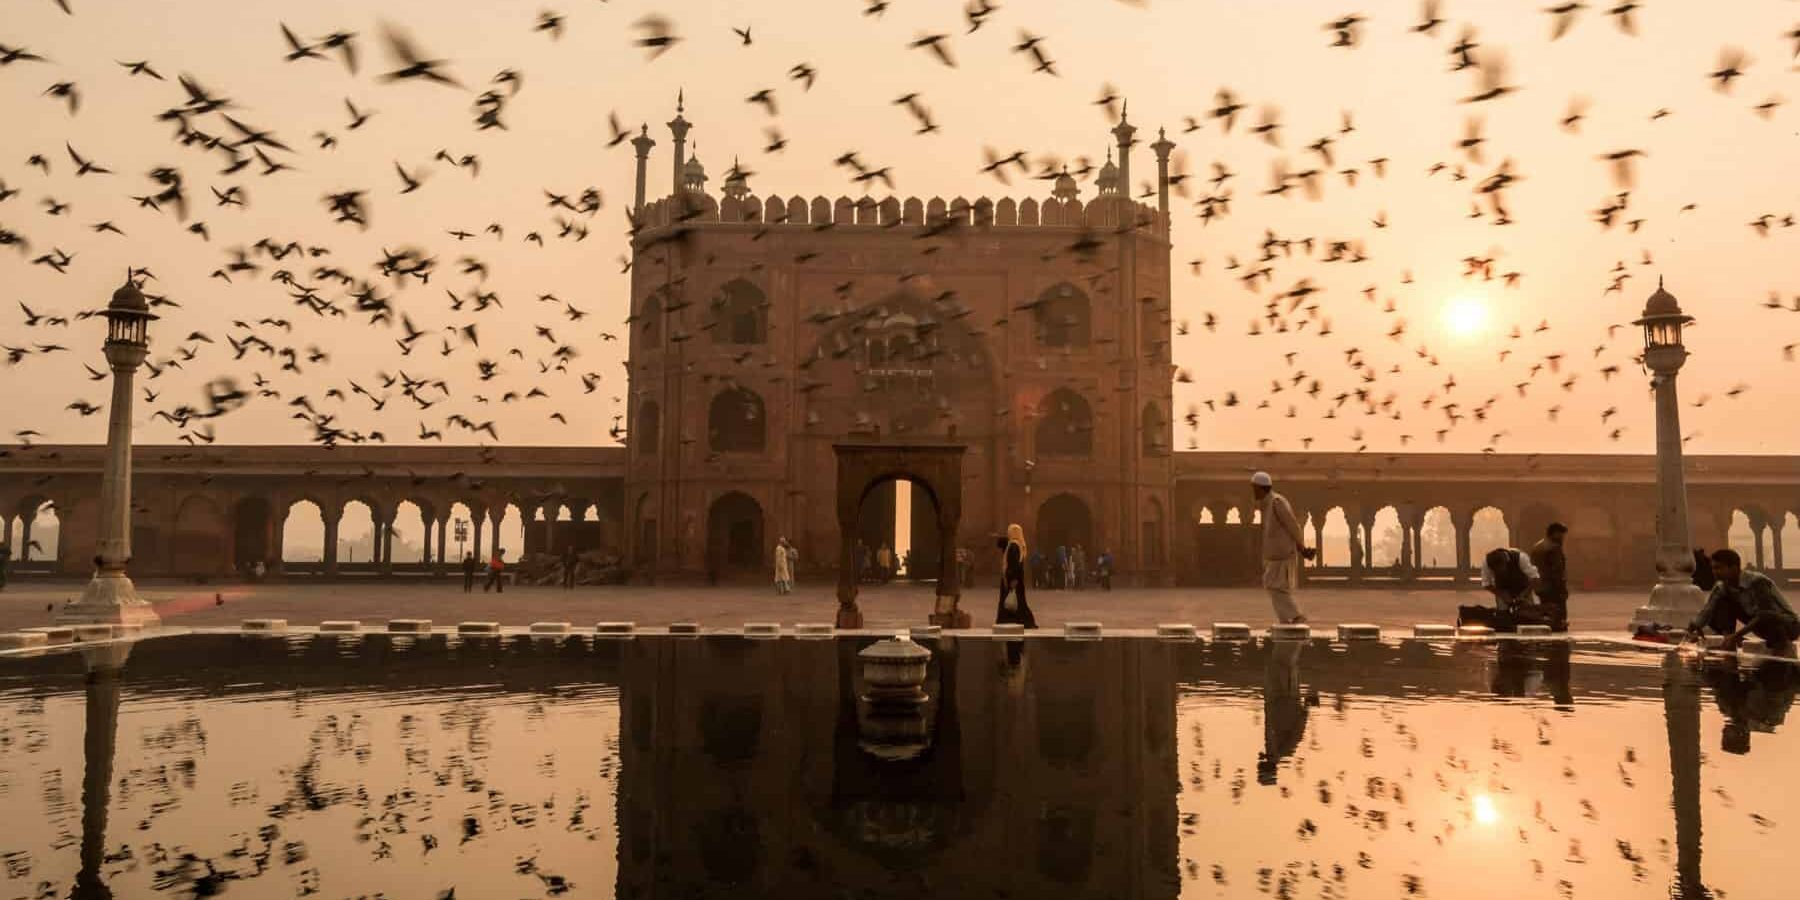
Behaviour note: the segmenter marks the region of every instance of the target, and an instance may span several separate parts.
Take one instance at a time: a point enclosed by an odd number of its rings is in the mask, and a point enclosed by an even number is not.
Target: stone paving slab
[[[632,622],[651,628],[692,621],[707,629],[738,628],[749,622],[830,622],[838,605],[831,585],[800,585],[788,596],[763,586],[626,586],[582,587],[568,591],[550,587],[513,587],[502,593],[462,593],[459,580],[438,582],[366,582],[199,586],[146,582],[138,588],[171,625],[236,627],[248,618],[284,619],[296,627],[333,619],[379,623],[398,618],[432,619],[439,622],[486,621],[521,627],[534,622]],[[1028,599],[1040,626],[1060,630],[1071,622],[1099,622],[1107,629],[1153,629],[1164,623],[1244,622],[1262,630],[1272,618],[1266,593],[1254,588],[1133,589],[1111,591],[1033,591]],[[1376,624],[1391,633],[1410,633],[1414,623],[1454,622],[1457,605],[1479,603],[1487,596],[1478,591],[1327,588],[1301,591],[1299,599],[1314,628],[1329,634],[1342,622]],[[53,605],[80,594],[79,582],[13,581],[0,596],[0,633],[51,623]],[[925,624],[933,600],[931,586],[894,584],[864,589],[859,599],[868,629],[902,629]],[[1579,593],[1569,602],[1572,631],[1623,633],[1633,611],[1648,598],[1648,587],[1640,592]],[[993,623],[998,589],[977,588],[965,592],[962,605],[978,628]]]

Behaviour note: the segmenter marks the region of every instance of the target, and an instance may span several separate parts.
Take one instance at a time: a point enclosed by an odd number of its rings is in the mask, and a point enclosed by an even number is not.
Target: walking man
[[[1568,627],[1567,603],[1570,593],[1567,580],[1567,565],[1564,544],[1568,529],[1561,522],[1553,522],[1546,528],[1546,536],[1531,548],[1528,555],[1539,574],[1538,600],[1543,606],[1548,623],[1557,631],[1566,631]]]
[[[1711,553],[1711,567],[1717,580],[1704,607],[1688,627],[1688,632],[1697,637],[1705,627],[1725,636],[1724,650],[1737,650],[1747,634],[1755,634],[1764,641],[1770,653],[1778,655],[1792,655],[1800,635],[1800,618],[1771,579],[1762,573],[1743,570],[1740,554],[1728,548],[1722,548]]]
[[[1252,475],[1253,496],[1261,511],[1262,535],[1263,586],[1269,593],[1277,620],[1284,624],[1300,624],[1308,621],[1299,608],[1294,596],[1298,585],[1299,565],[1302,558],[1311,559],[1315,551],[1305,546],[1301,530],[1289,501],[1273,490],[1271,475],[1259,471]]]
[[[478,567],[478,563],[475,554],[471,551],[466,553],[462,561],[463,587],[463,593],[471,593],[475,582]]]
[[[496,593],[503,593],[504,587],[502,577],[504,569],[504,549],[496,549],[489,562],[487,579],[483,586],[483,592],[487,593],[491,588]]]

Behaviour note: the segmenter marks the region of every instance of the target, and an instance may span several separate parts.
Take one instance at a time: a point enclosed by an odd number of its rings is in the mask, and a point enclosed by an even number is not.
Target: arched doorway
[[[171,549],[170,569],[177,574],[200,576],[224,574],[229,570],[231,557],[224,552],[231,531],[217,503],[203,494],[186,497],[177,509],[176,522]]]
[[[930,485],[923,481],[893,476],[871,484],[863,495],[857,516],[856,553],[862,582],[875,581],[876,573],[862,561],[865,548],[871,560],[884,545],[893,552],[893,568],[886,574],[902,576],[911,581],[929,581],[939,577],[942,545],[938,527],[938,507]],[[903,572],[899,569],[909,553],[911,562]]]
[[[1086,502],[1075,495],[1064,493],[1052,497],[1045,501],[1038,511],[1035,534],[1029,537],[1028,543],[1049,558],[1054,556],[1057,547],[1083,547],[1091,560],[1096,554],[1092,514]]]
[[[913,498],[928,497],[935,516],[935,528],[913,528],[915,545],[933,535],[936,540],[937,573],[955,572],[954,557],[961,506],[961,460],[966,448],[960,445],[932,444],[874,445],[840,444],[834,446],[837,462],[837,507],[839,531],[838,628],[862,628],[862,614],[856,604],[858,559],[857,544],[864,504],[872,494],[896,482],[911,482]],[[960,596],[960,580],[954,576],[936,578],[936,603],[928,621],[947,627],[968,627],[970,619],[957,606]],[[922,524],[921,502],[916,504],[910,521]],[[915,561],[920,558],[923,548],[914,546]]]
[[[763,567],[764,529],[763,509],[756,500],[743,492],[732,491],[717,498],[709,508],[706,553],[706,567],[710,578],[758,571]]]

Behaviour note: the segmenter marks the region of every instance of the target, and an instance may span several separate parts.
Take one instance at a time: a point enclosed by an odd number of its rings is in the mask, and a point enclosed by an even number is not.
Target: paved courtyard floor
[[[762,586],[625,586],[583,587],[568,591],[546,587],[513,587],[500,594],[462,593],[459,579],[439,581],[252,584],[198,586],[150,581],[138,586],[167,622],[186,626],[233,625],[246,618],[284,618],[296,626],[332,619],[358,619],[372,624],[391,618],[430,618],[439,627],[476,619],[521,626],[536,621],[565,621],[590,627],[595,621],[630,621],[649,626],[692,621],[707,627],[735,627],[747,622],[832,622],[836,608],[833,585],[804,583],[786,597]],[[1040,626],[1058,626],[1069,621],[1098,621],[1111,628],[1154,628],[1158,623],[1183,622],[1205,627],[1216,621],[1240,621],[1263,627],[1272,617],[1266,593],[1253,588],[1173,588],[1100,591],[1036,591],[1029,598]],[[1478,591],[1331,588],[1302,590],[1300,602],[1315,627],[1363,621],[1402,630],[1420,622],[1454,622],[1457,604],[1481,603],[1488,595]],[[53,605],[80,594],[80,581],[14,581],[0,596],[0,631],[50,623]],[[924,624],[933,602],[931,586],[893,584],[864,589],[859,600],[869,628]],[[1646,590],[1579,593],[1570,602],[1571,631],[1622,633],[1634,610],[1648,598]],[[978,628],[993,623],[998,591],[978,587],[965,592],[962,605]]]

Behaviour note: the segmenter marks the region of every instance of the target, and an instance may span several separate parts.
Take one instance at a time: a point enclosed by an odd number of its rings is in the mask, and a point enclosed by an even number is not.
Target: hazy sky
[[[407,443],[454,412],[495,424],[504,443],[604,444],[622,393],[625,330],[624,219],[634,176],[630,145],[607,148],[609,114],[652,125],[651,194],[667,187],[674,92],[685,87],[691,140],[717,187],[736,156],[759,193],[861,195],[832,159],[848,150],[893,169],[901,196],[1047,196],[1047,184],[982,175],[983,150],[1101,159],[1109,139],[1102,85],[1116,85],[1147,144],[1167,124],[1194,188],[1175,216],[1175,355],[1194,383],[1176,385],[1176,447],[1312,449],[1451,450],[1649,452],[1654,437],[1635,329],[1607,330],[1636,316],[1659,274],[1700,322],[1682,387],[1690,452],[1784,452],[1796,433],[1784,346],[1800,340],[1800,313],[1761,308],[1770,291],[1800,306],[1800,230],[1778,220],[1800,210],[1800,115],[1786,102],[1759,116],[1753,107],[1800,93],[1793,57],[1800,2],[1644,3],[1630,37],[1595,5],[1553,42],[1550,16],[1520,2],[1445,2],[1435,35],[1409,33],[1420,11],[1412,2],[1365,5],[1354,48],[1334,48],[1326,23],[1351,11],[1343,2],[1004,3],[970,36],[959,2],[896,0],[882,17],[863,16],[861,0],[797,3],[490,2],[143,3],[77,0],[69,17],[50,0],[0,0],[0,44],[49,58],[0,66],[0,180],[17,194],[0,204],[0,226],[31,241],[28,253],[0,249],[0,345],[71,347],[0,367],[4,431],[33,427],[44,441],[100,441],[106,417],[66,410],[71,401],[107,402],[107,384],[88,381],[82,363],[103,369],[98,321],[26,329],[17,301],[52,316],[101,305],[130,264],[156,272],[150,290],[180,302],[155,326],[154,360],[197,346],[198,357],[143,384],[161,395],[136,409],[141,441],[175,441],[181,431],[150,413],[201,399],[207,378],[265,376],[280,393],[214,422],[220,442],[306,442],[313,432],[285,402],[303,393],[341,425]],[[269,153],[295,172],[219,174],[225,154],[176,144],[156,113],[184,102],[179,73],[234,101],[233,117],[294,147]],[[369,280],[428,335],[402,359],[399,327],[312,316],[268,277],[281,267],[347,308],[347,292],[311,272],[325,264]],[[469,89],[376,80],[394,67],[379,38],[383,21],[400,26]],[[1267,301],[1305,278],[1325,290],[1311,298],[1333,333],[1247,334]],[[1458,103],[1478,89],[1474,69],[1450,74],[1450,46],[1466,24],[1477,31],[1477,59],[1504,50],[1511,94],[1489,103]],[[270,261],[228,283],[208,275],[262,237],[332,248],[322,259]],[[335,58],[284,62],[283,21],[309,43],[338,29],[358,33],[359,75]],[[560,239],[544,190],[575,196],[591,185],[605,197],[585,242]],[[193,205],[186,222],[136,206],[157,165],[181,169]],[[398,286],[372,269],[381,248],[418,247],[439,260],[431,284]],[[474,97],[503,68],[523,73],[500,130],[474,130]],[[1469,216],[1476,186],[1508,159],[1520,180],[1504,193],[1512,225]],[[1296,245],[1255,293],[1240,284],[1265,234],[1320,242],[1310,258]],[[395,370],[449,381],[453,396],[422,413],[376,377]],[[1602,153],[1642,149],[1628,207],[1607,231],[1593,217],[1620,190]],[[231,361],[232,320],[302,355],[298,375],[259,353]],[[479,258],[505,307],[452,313],[446,293],[482,285],[457,260]],[[1205,226],[1192,215],[1216,161],[1232,170],[1230,214]],[[1266,196],[1275,163],[1323,170],[1320,198]],[[683,40],[655,61],[632,45],[637,20],[662,12]],[[369,230],[331,221],[323,195],[365,189]],[[1060,76],[1038,75],[1012,47],[1023,29],[1042,36]],[[1726,94],[1707,79],[1725,47],[1743,48],[1751,62]],[[1354,400],[1325,421],[1335,395],[1361,387],[1402,416],[1366,415]],[[922,137],[894,98],[916,90],[942,130]],[[1221,86],[1248,106],[1229,135],[1208,113]],[[552,348],[534,325],[581,352],[566,373],[539,373]],[[948,32],[954,70],[906,43]],[[1367,262],[1323,262],[1325,241],[1356,241]],[[1279,111],[1279,148],[1250,133],[1265,106]],[[1302,372],[1322,382],[1319,399],[1268,386]],[[1480,163],[1458,148],[1471,115],[1484,119]],[[117,174],[76,177],[63,143]],[[438,150],[480,156],[480,176],[432,159]],[[30,261],[56,247],[74,256],[66,275]],[[1493,257],[1492,282],[1463,277],[1467,256]],[[567,20],[560,40],[532,28],[546,8]],[[117,61],[148,60],[168,81],[129,76]],[[215,207],[211,189],[243,188],[246,207]],[[45,90],[58,81],[77,85],[79,114]],[[1578,132],[1558,126],[1575,97],[1588,101]],[[819,71],[810,93],[785,74],[802,61]],[[216,113],[192,121],[206,133],[237,137]],[[1438,443],[1446,401],[1468,416]],[[381,413],[349,390],[349,379],[390,401]],[[500,394],[535,386],[552,397],[502,404]],[[348,132],[345,97],[375,117]],[[479,349],[443,329],[477,321]],[[771,124],[790,141],[784,153],[762,152]],[[1377,378],[1369,384],[1345,363],[1353,347]],[[744,98],[773,87],[779,117]],[[1620,260],[1631,276],[1620,293],[1604,293]],[[403,197],[396,162],[425,183]],[[1333,136],[1331,167],[1306,145]],[[573,323],[545,293],[592,315]],[[482,384],[474,369],[486,357],[502,374]],[[1151,152],[1140,146],[1133,172],[1153,173]],[[1746,224],[1767,213],[1776,217],[1766,238]],[[1561,373],[1529,370],[1559,352]],[[335,150],[318,149],[317,130],[337,138]],[[744,47],[730,27],[750,27],[754,43]],[[256,322],[288,318],[292,333]],[[1335,170],[1359,169],[1354,189]],[[204,221],[210,242],[185,230]],[[582,372],[602,379],[584,395]],[[93,232],[108,220],[126,235]]]

